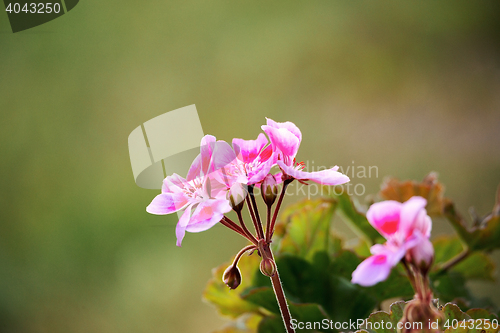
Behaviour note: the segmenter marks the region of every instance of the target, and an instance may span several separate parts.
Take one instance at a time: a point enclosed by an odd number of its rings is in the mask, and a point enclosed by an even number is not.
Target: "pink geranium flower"
[[[255,185],[261,182],[267,175],[275,163],[272,147],[268,145],[268,141],[264,134],[261,133],[256,140],[233,139],[233,150],[226,142],[227,148],[227,160],[232,160],[220,168],[214,176],[220,183],[225,184],[226,188],[232,188],[235,184],[244,185]]]
[[[301,142],[302,136],[301,132],[297,126],[291,122],[280,123],[268,118],[267,119],[267,125],[263,125],[262,128],[269,137],[273,149],[277,159],[277,164],[283,172],[282,179],[290,178],[302,181],[311,180],[318,183],[326,185],[338,185],[346,183],[350,180],[347,176],[337,171],[338,165],[330,169],[316,172],[309,172],[303,171],[304,163],[296,163],[295,158]]]
[[[155,197],[146,209],[150,214],[164,215],[180,211],[184,211],[176,226],[177,246],[181,246],[182,240],[186,231],[193,232],[199,232],[209,229],[222,219],[225,213],[229,212],[231,208],[226,197],[226,188],[218,182],[214,176],[218,169],[231,162],[232,154],[232,148],[223,141],[216,141],[215,137],[208,135],[201,140],[200,153],[193,162],[188,172],[186,179],[176,174],[168,177],[163,181],[162,193]]]
[[[386,279],[394,266],[398,264],[403,258],[424,270],[429,267],[433,259],[434,253],[432,244],[429,239],[432,226],[432,222],[425,209],[427,202],[424,198],[416,196],[403,203],[390,200],[373,204],[369,209],[366,215],[369,222],[379,233],[387,239],[386,243],[372,246],[371,251],[373,255],[362,262],[352,274],[352,282],[365,286],[370,286]]]

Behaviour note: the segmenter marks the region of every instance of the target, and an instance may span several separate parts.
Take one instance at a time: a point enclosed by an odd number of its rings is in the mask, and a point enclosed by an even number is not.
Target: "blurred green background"
[[[158,191],[141,189],[134,184],[126,139],[134,128],[158,114],[196,103],[204,131],[228,141],[234,137],[255,138],[266,118],[297,123],[304,136],[298,158],[319,165],[378,166],[379,176],[368,179],[353,178],[353,184],[363,184],[367,194],[377,192],[385,174],[404,179],[420,179],[434,169],[464,215],[471,205],[482,215],[491,211],[496,188],[500,181],[500,2],[496,1],[343,1],[255,1],[251,3],[230,1],[84,1],[60,19],[13,35],[6,14],[0,14],[0,172],[0,332],[210,332],[225,322],[200,298],[212,268],[230,259],[246,242],[220,225],[206,232],[186,235],[182,248],[175,247],[175,216],[150,216],[144,209]],[[476,293],[490,296],[500,304],[499,284],[485,283],[473,286]],[[453,232],[443,221],[435,221],[434,235]],[[295,202],[300,196],[291,196],[286,201]],[[341,224],[338,231],[350,236]]]

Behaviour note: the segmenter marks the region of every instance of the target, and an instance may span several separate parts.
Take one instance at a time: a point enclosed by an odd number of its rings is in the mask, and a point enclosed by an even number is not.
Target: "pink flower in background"
[[[346,183],[350,181],[348,177],[337,171],[338,167],[336,166],[330,169],[316,172],[309,172],[303,171],[304,163],[296,163],[295,158],[301,142],[302,136],[301,132],[297,126],[291,122],[280,123],[268,118],[267,119],[267,125],[263,125],[262,128],[269,137],[274,151],[277,156],[277,163],[283,174],[280,178],[292,178],[301,181],[311,180],[318,183],[326,185],[338,185]]]
[[[180,246],[186,231],[193,232],[199,232],[209,229],[222,219],[225,213],[229,212],[231,208],[226,197],[225,187],[218,183],[214,177],[215,171],[230,161],[232,149],[227,143],[215,140],[215,137],[207,135],[201,141],[200,153],[193,162],[188,172],[186,179],[176,174],[168,177],[163,181],[162,193],[155,197],[146,209],[150,214],[163,215],[173,213],[184,209],[184,211],[176,226],[177,246]]]
[[[432,226],[432,222],[425,209],[427,202],[424,198],[416,196],[403,203],[390,200],[373,204],[369,209],[366,215],[369,222],[387,241],[384,245],[378,244],[372,246],[371,251],[373,255],[362,262],[352,274],[352,282],[365,286],[370,286],[384,280],[389,276],[391,269],[405,257],[407,261],[425,270],[430,266],[434,256],[433,246],[429,239]]]

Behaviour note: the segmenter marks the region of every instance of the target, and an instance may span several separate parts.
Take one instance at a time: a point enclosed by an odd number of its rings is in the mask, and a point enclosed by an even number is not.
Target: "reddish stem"
[[[257,232],[259,238],[262,239],[264,238],[264,234],[262,225],[260,217],[258,210],[258,208],[253,191],[254,187],[253,185],[252,185],[248,187],[248,192],[250,196],[252,205],[254,210],[258,229]]]
[[[281,281],[279,277],[278,269],[276,266],[276,272],[271,278],[272,285],[273,287],[280,310],[285,326],[287,333],[295,333],[295,331],[292,327],[291,322],[291,317],[290,313],[284,292],[282,286]],[[271,258],[274,260],[271,249],[269,247],[269,251],[271,254]]]
[[[233,266],[236,266],[239,260],[244,253],[250,250],[254,250],[258,248],[254,245],[249,245],[240,250],[233,261]]]
[[[220,221],[223,225],[236,232],[248,240],[255,244],[253,239],[249,238],[245,233],[241,227],[236,224],[231,220],[225,216]]]
[[[245,199],[247,204],[248,209],[254,225],[254,227],[258,237],[260,238],[259,233],[259,229],[255,215],[253,208],[248,195],[247,195]]]
[[[236,211],[240,224],[244,232],[251,241],[256,245],[258,242],[254,235],[249,231],[244,222],[243,218],[241,214],[241,210],[237,211]]]
[[[278,202],[274,211],[273,219],[272,219],[270,227],[268,233],[267,231],[267,236],[269,236],[265,239],[270,243],[271,239],[274,229],[277,217],[283,200],[286,192],[286,189],[289,184],[292,180],[285,180],[283,184],[282,190],[279,197]]]

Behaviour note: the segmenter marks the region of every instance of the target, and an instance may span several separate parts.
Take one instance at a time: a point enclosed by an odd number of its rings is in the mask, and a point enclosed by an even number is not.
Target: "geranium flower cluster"
[[[365,286],[370,286],[386,279],[389,275],[393,267],[397,265],[401,260],[410,265],[420,272],[426,274],[434,256],[433,246],[429,239],[431,231],[432,223],[425,209],[427,202],[424,198],[416,196],[403,203],[390,200],[376,203],[371,206],[367,213],[367,218],[371,225],[383,236],[388,240],[384,245],[376,244],[370,249],[373,255],[362,262],[352,274],[352,282]]]
[[[302,139],[302,134],[298,127],[290,122],[279,123],[267,118],[267,124],[261,127],[268,137],[261,132],[255,140],[232,139],[232,145],[207,134],[201,141],[199,154],[193,162],[185,178],[175,173],[164,180],[161,194],[155,197],[146,210],[150,213],[161,215],[183,211],[176,227],[177,245],[180,247],[186,232],[200,232],[208,229],[220,222],[245,237],[257,247],[260,240],[270,241],[278,208],[275,210],[274,219],[268,222],[265,236],[253,195],[253,187],[261,187],[263,196],[267,204],[276,197],[278,184],[283,183],[283,188],[295,179],[301,182],[312,181],[326,185],[338,185],[348,182],[349,178],[337,171],[338,167],[316,172],[305,172],[303,163],[297,163],[295,158]],[[252,235],[241,219],[239,225],[223,215],[234,209],[238,214],[246,201],[256,229],[256,236]],[[270,170],[276,166],[279,171],[273,174]],[[282,202],[281,195],[278,205]]]
[[[428,273],[434,258],[434,251],[433,246],[429,239],[431,234],[432,222],[425,209],[427,202],[425,198],[415,196],[403,203],[391,200],[379,202],[372,205],[367,212],[366,216],[370,224],[387,240],[385,244],[376,244],[371,247],[372,255],[363,261],[352,274],[352,282],[365,286],[371,286],[388,278],[393,267],[401,262],[406,270],[408,278],[416,294],[414,299],[408,303],[405,308],[401,323],[412,322],[421,322],[426,328],[422,330],[403,329],[402,333],[423,332],[438,332],[428,324],[442,318],[441,314],[432,303],[432,291],[429,284]]]

